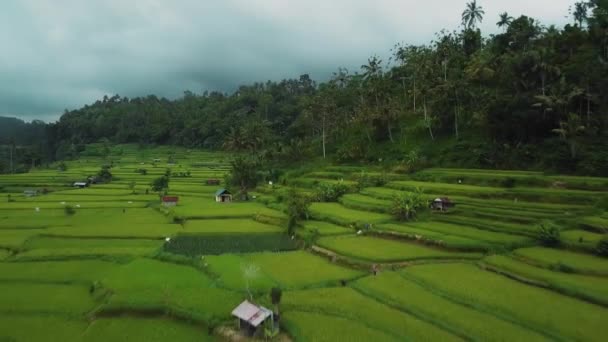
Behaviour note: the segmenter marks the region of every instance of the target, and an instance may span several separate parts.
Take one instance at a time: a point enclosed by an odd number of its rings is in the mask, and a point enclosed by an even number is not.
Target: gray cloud
[[[174,98],[189,90],[199,93],[205,90],[231,91],[240,84],[256,81],[276,80],[308,73],[315,79],[324,79],[340,66],[355,70],[372,54],[387,55],[390,48],[397,42],[417,44],[428,42],[441,29],[457,29],[465,0],[331,0],[225,0],[221,1],[191,0],[87,0],[5,0],[0,5],[0,114],[30,119],[56,120],[64,109],[73,109],[115,93],[130,97],[151,94]],[[486,33],[496,32],[495,23],[500,12],[506,11],[515,16],[524,13],[541,20],[545,25],[566,23],[567,10],[574,0],[478,0],[487,13],[481,29]]]

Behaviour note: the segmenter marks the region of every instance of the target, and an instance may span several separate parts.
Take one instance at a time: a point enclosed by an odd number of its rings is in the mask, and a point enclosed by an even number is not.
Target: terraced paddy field
[[[538,172],[495,170],[429,169],[405,175],[373,167],[336,165],[300,170],[284,170],[285,177],[272,186],[265,184],[252,191],[256,198],[245,202],[215,203],[214,192],[225,185],[207,185],[207,180],[223,180],[233,155],[165,146],[143,149],[133,145],[118,145],[107,158],[96,155],[93,145],[76,160],[66,162],[65,172],[53,167],[15,175],[0,175],[0,341],[220,341],[237,330],[231,311],[245,299],[279,312],[280,341],[531,341],[550,340],[603,341],[608,314],[608,258],[601,252],[607,237],[605,200],[608,179],[544,174]],[[347,193],[331,202],[314,201],[293,234],[286,234],[286,200],[290,187],[316,200],[321,186],[344,186]],[[414,220],[399,221],[391,214],[394,196],[419,188],[425,200],[448,196],[455,206],[446,212],[432,211],[423,206]],[[176,207],[164,208],[150,183],[170,169],[169,195],[180,197]],[[78,190],[73,184],[97,173],[102,165],[112,165],[113,181]],[[539,234],[540,224],[556,228],[550,246]],[[281,303],[274,306],[268,293],[273,287],[282,289]],[[24,190],[38,190],[38,196],[26,197]]]

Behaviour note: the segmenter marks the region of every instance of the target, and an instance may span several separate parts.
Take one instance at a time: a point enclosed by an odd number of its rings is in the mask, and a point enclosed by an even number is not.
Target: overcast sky
[[[436,32],[444,28],[451,30],[458,28],[466,0],[1,0],[0,5],[0,115],[49,121],[56,120],[65,109],[74,109],[107,95],[117,94],[132,97],[150,94],[171,98],[180,97],[185,89],[200,93],[205,90],[233,91],[238,84],[295,77],[308,72],[313,79],[324,80],[340,66],[356,71],[372,53],[385,57],[396,42],[417,44],[430,42]],[[524,14],[537,18],[545,25],[564,25],[570,4],[575,0],[477,0],[486,12],[482,28],[484,34],[495,33],[499,12],[507,11],[513,16]]]

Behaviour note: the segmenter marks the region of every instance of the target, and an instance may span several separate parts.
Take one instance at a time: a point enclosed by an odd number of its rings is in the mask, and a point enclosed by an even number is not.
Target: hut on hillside
[[[245,300],[232,311],[232,316],[237,317],[237,326],[243,335],[248,336],[258,336],[263,333],[260,328],[266,322],[274,331],[274,319],[273,312],[265,307],[256,305],[246,300]]]
[[[25,197],[33,197],[38,196],[38,190],[32,189],[28,189],[23,192],[23,193]]]
[[[225,203],[232,202],[232,194],[226,189],[223,188],[218,190],[215,193],[215,198],[216,202],[221,203]]]
[[[162,199],[162,205],[165,207],[172,207],[176,206],[179,200],[179,197],[175,196],[163,196]]]
[[[87,182],[75,182],[74,184],[73,182],[73,187],[78,188],[85,188],[89,186],[89,183]]]
[[[434,210],[443,212],[455,206],[455,204],[447,197],[441,197],[433,200],[430,204],[430,208]]]

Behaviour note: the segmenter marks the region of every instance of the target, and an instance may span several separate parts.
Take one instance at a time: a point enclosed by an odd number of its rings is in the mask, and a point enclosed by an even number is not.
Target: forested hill
[[[572,22],[563,28],[547,27],[527,15],[514,18],[505,13],[498,18],[484,18],[483,9],[474,1],[468,4],[462,15],[463,25],[456,31],[439,33],[434,41],[422,46],[399,44],[394,47],[390,61],[373,56],[356,71],[339,69],[328,82],[316,83],[306,75],[293,79],[242,86],[232,94],[213,92],[197,94],[187,91],[181,99],[169,100],[152,96],[138,98],[108,97],[79,109],[64,113],[59,121],[47,127],[48,158],[66,158],[74,155],[75,146],[107,139],[112,143],[173,144],[252,152],[263,157],[295,160],[324,155],[345,162],[400,160],[410,153],[426,158],[430,163],[454,166],[507,168],[530,168],[608,176],[608,0],[593,0],[575,4],[572,9]],[[483,20],[496,20],[502,33],[486,37],[476,26]]]

